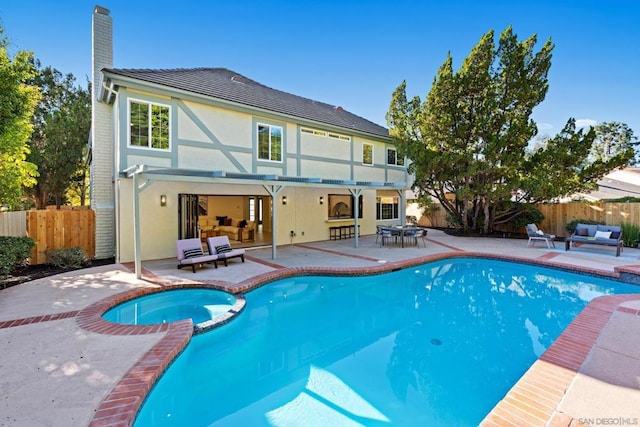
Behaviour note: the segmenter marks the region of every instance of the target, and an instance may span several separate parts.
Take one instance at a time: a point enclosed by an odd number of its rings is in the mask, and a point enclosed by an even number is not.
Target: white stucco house
[[[130,69],[113,67],[112,22],[108,9],[96,6],[93,15],[93,70],[91,204],[96,213],[96,258],[115,256],[118,262],[135,261],[138,273],[141,260],[175,257],[175,240],[199,235],[205,222],[209,227],[224,216],[244,219],[257,224],[255,232],[267,235],[275,258],[277,245],[328,240],[337,226],[359,227],[361,235],[374,234],[378,224],[404,222],[404,194],[409,185],[404,159],[399,157],[385,128],[334,105],[312,100],[271,88],[226,68],[166,69]],[[349,237],[358,245],[357,233]]]

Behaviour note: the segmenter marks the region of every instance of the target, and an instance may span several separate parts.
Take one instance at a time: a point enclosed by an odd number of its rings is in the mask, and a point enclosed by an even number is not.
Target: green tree
[[[32,131],[31,119],[39,99],[39,91],[37,87],[27,84],[35,73],[32,64],[32,56],[31,52],[19,51],[12,59],[8,52],[9,43],[4,35],[4,29],[0,26],[0,203],[12,209],[18,206],[24,187],[34,186],[37,173],[36,165],[27,161],[29,151],[27,143]]]
[[[608,155],[606,159],[604,157],[594,158],[590,156],[597,138],[597,132],[594,128],[576,130],[575,119],[570,119],[561,132],[554,137],[548,140],[528,157],[523,170],[519,196],[521,200],[533,203],[541,202],[568,196],[577,192],[587,192],[598,188],[597,181],[610,171],[628,163],[633,156],[633,149],[629,147],[616,153]]]
[[[65,200],[65,194],[70,188],[86,181],[86,146],[90,130],[91,116],[90,90],[75,85],[75,79],[72,74],[65,75],[50,67],[41,68],[38,60],[34,64],[38,71],[33,82],[41,88],[42,98],[33,118],[34,132],[30,141],[31,151],[28,159],[39,166],[40,178],[30,192],[35,202],[37,208],[43,208],[52,201],[59,207]],[[80,200],[84,204],[84,191]]]
[[[414,189],[418,195],[427,194],[437,198],[447,212],[451,224],[462,229],[490,233],[498,224],[518,222],[518,218],[531,213],[529,207],[520,202],[548,200],[565,195],[570,190],[586,188],[620,161],[620,157],[605,162],[585,160],[595,135],[575,131],[575,123],[571,119],[560,136],[539,142],[539,149],[532,155],[527,147],[538,131],[531,117],[534,108],[544,100],[548,89],[547,75],[551,65],[552,42],[548,40],[535,52],[537,39],[534,35],[520,42],[510,27],[500,34],[497,47],[494,42],[494,32],[490,31],[480,39],[458,71],[454,72],[450,54],[439,69],[424,103],[417,97],[407,100],[405,81],[394,91],[387,117],[390,133],[400,153],[410,159],[409,172],[414,175]],[[571,152],[580,157],[565,156],[568,171],[557,171],[561,166],[548,157],[575,143],[586,145],[586,151],[575,149]],[[557,172],[558,179],[567,179],[571,182],[552,181],[548,177]],[[541,183],[550,184],[543,192],[535,187]]]
[[[590,152],[594,160],[606,161],[622,153],[629,151],[638,150],[638,157],[636,160],[635,155],[629,159],[628,166],[640,163],[640,141],[634,136],[634,132],[627,124],[616,122],[606,122],[598,124],[594,128],[596,137]]]

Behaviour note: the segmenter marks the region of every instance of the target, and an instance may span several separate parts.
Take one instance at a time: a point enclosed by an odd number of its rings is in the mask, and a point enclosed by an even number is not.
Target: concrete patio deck
[[[0,413],[0,426],[44,426],[129,425],[153,381],[187,342],[191,333],[189,321],[162,327],[114,327],[96,319],[105,304],[111,304],[126,291],[141,293],[145,289],[204,282],[236,292],[251,288],[257,281],[305,268],[358,271],[400,267],[450,254],[469,255],[478,254],[527,261],[614,277],[622,274],[640,281],[640,250],[625,248],[621,257],[615,257],[614,249],[606,247],[578,247],[566,253],[560,243],[555,250],[542,245],[528,248],[526,240],[452,237],[436,230],[429,230],[426,247],[378,247],[373,236],[362,236],[356,249],[353,239],[289,245],[277,247],[277,259],[271,259],[271,248],[248,249],[245,263],[235,259],[217,269],[208,265],[194,273],[189,269],[177,270],[175,259],[143,261],[143,280],[137,280],[129,264],[97,267],[34,281],[0,291]],[[483,425],[571,425],[640,424],[640,295],[603,297],[592,301],[587,307],[483,421]]]

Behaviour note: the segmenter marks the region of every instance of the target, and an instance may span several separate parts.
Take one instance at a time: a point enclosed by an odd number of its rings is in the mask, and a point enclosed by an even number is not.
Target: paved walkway
[[[97,267],[34,281],[0,291],[0,426],[47,426],[128,425],[155,379],[188,341],[192,330],[189,321],[160,327],[127,327],[102,321],[99,316],[105,309],[129,295],[170,286],[181,286],[202,282],[236,291],[248,289],[262,279],[284,276],[301,269],[370,271],[398,267],[443,256],[476,254],[524,260],[607,275],[640,274],[640,250],[626,248],[620,257],[614,257],[614,248],[594,246],[580,247],[566,253],[560,243],[555,250],[540,246],[528,248],[526,240],[452,237],[431,229],[424,247],[378,247],[373,236],[360,237],[358,249],[354,247],[354,240],[328,241],[278,247],[276,260],[271,259],[271,248],[249,249],[244,265],[236,258],[226,267],[207,266],[193,274],[190,269],[177,270],[175,259],[143,262],[144,280],[136,280],[129,264]],[[589,425],[621,424],[621,420],[640,422],[640,296],[615,296],[594,300],[537,362],[484,421],[484,425],[575,425],[579,422]]]

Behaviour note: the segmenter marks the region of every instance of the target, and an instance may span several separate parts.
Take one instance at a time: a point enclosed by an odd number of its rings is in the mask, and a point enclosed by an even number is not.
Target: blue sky
[[[74,75],[83,84],[91,71],[91,18],[94,5],[98,4],[110,10],[114,23],[114,66],[120,68],[164,68],[225,67],[274,88],[341,107],[386,127],[385,117],[393,90],[406,79],[408,95],[424,98],[429,91],[436,72],[450,50],[457,69],[483,34],[492,29],[499,33],[511,24],[520,40],[536,33],[540,44],[550,37],[555,45],[549,78],[550,88],[546,98],[533,113],[541,134],[555,135],[571,116],[586,124],[610,121],[626,122],[638,137],[640,129],[640,0],[559,0],[415,1],[403,0],[383,1],[329,0],[308,2],[262,0],[205,1],[65,0],[54,1],[2,0],[0,4],[0,23],[11,44],[11,51],[32,50],[43,64]]]

